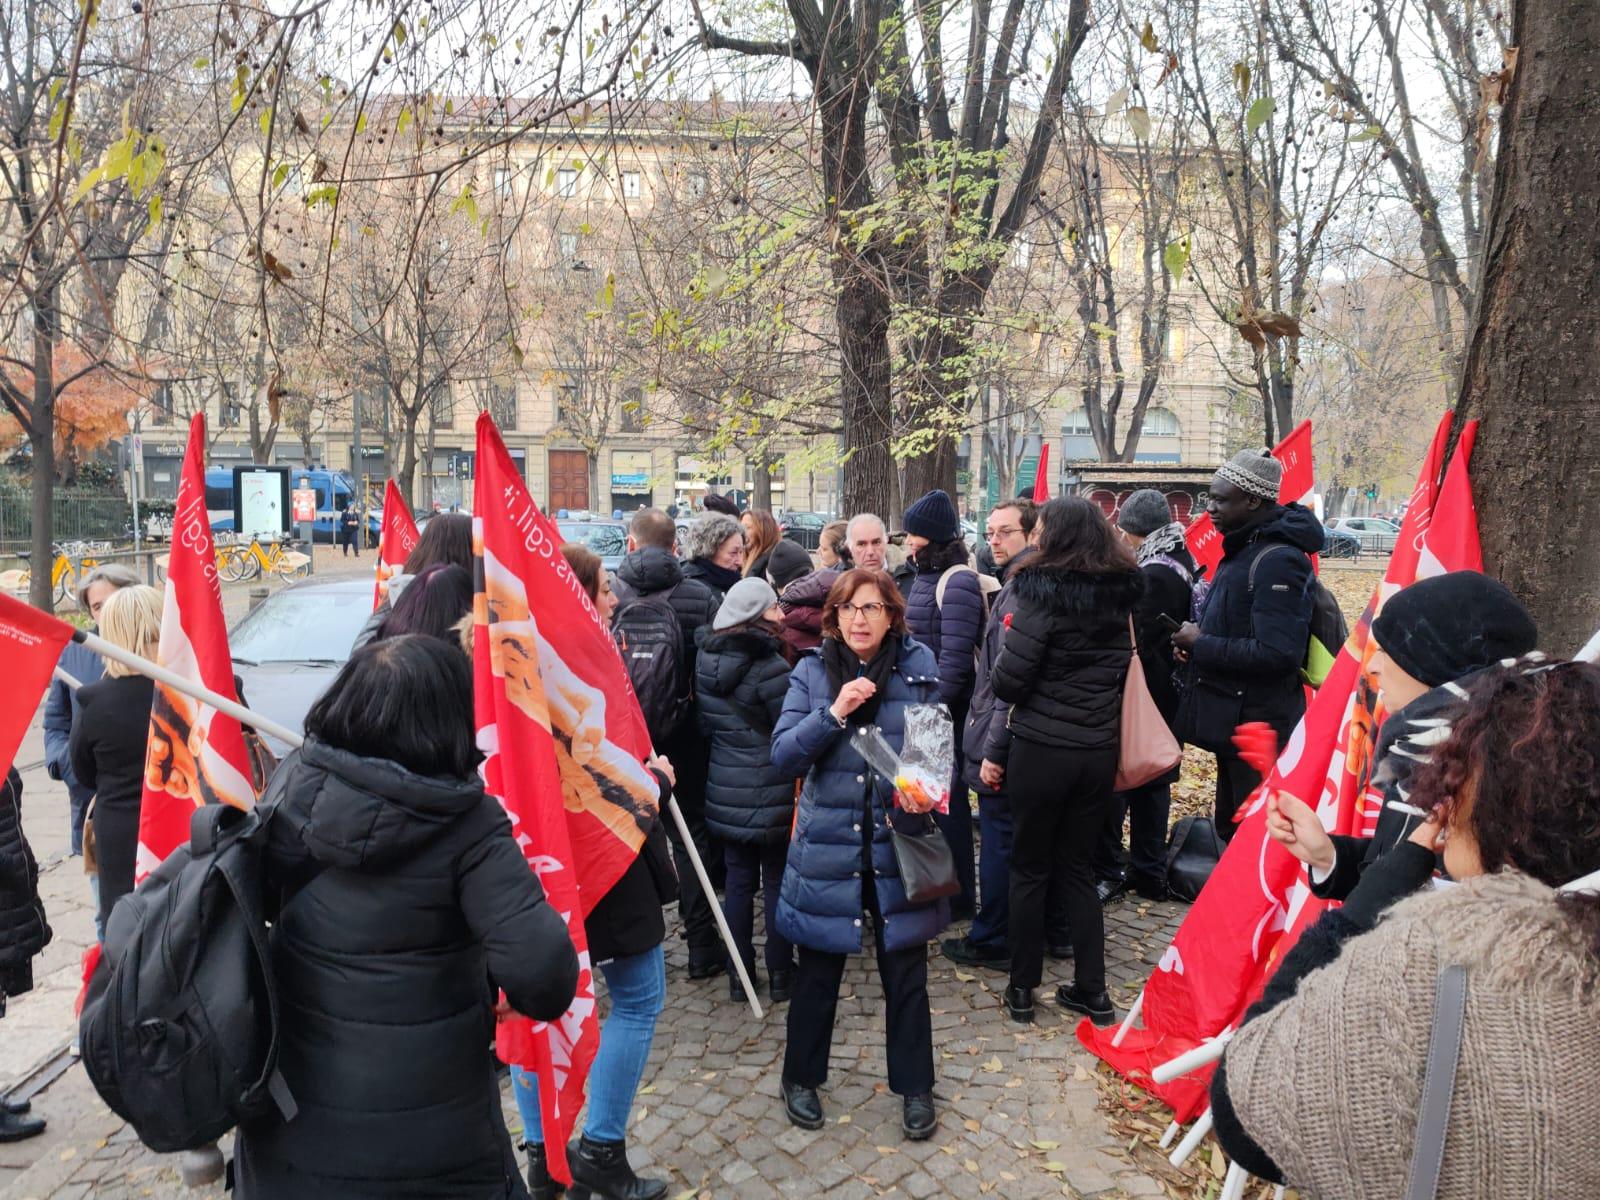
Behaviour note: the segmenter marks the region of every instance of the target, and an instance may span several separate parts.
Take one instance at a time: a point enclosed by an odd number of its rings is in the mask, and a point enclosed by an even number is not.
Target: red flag
[[[1185,540],[1187,547],[1199,566],[1203,568],[1209,578],[1214,578],[1216,570],[1223,557],[1222,536],[1207,511],[1190,522],[1185,534]]]
[[[1425,578],[1455,570],[1482,571],[1482,557],[1478,523],[1469,474],[1469,462],[1475,443],[1478,422],[1473,420],[1465,423],[1438,497],[1434,518],[1425,531],[1416,573],[1418,578]]]
[[[512,1017],[496,1029],[500,1059],[536,1072],[551,1174],[569,1181],[564,1148],[583,1100],[584,1086],[598,1043],[595,991],[582,919],[628,868],[659,816],[659,787],[643,763],[651,751],[645,723],[610,634],[559,550],[562,536],[531,500],[490,416],[479,414],[473,534],[478,564],[474,617],[475,710],[486,788],[504,806],[522,850],[555,909],[563,915],[581,964],[578,994],[565,1016],[551,1023]]]
[[[9,769],[34,714],[51,681],[53,671],[64,647],[74,632],[72,626],[9,595],[0,592],[0,657],[6,665],[6,684],[0,691],[0,776]]]
[[[1433,545],[1432,528],[1459,529],[1464,518],[1435,508],[1444,502],[1437,486],[1451,419],[1442,419],[1419,476],[1400,537],[1383,580],[1263,785],[1247,802],[1233,840],[1148,981],[1142,1010],[1145,1029],[1139,1041],[1125,1040],[1121,1053],[1112,1050],[1108,1039],[1080,1032],[1084,1044],[1130,1078],[1237,1024],[1298,935],[1326,906],[1311,896],[1302,865],[1265,833],[1265,797],[1269,789],[1294,794],[1315,808],[1324,826],[1335,832],[1371,834],[1378,811],[1369,790],[1371,759],[1383,713],[1365,669],[1376,648],[1370,637],[1371,622],[1389,596],[1418,578],[1425,545]],[[1208,1070],[1159,1089],[1138,1081],[1174,1105],[1179,1120],[1188,1120],[1204,1106],[1204,1090],[1190,1085],[1210,1075]],[[1444,569],[1461,569],[1478,552],[1453,535]],[[1457,457],[1465,488],[1465,455]]]
[[[402,569],[406,559],[419,540],[419,532],[410,510],[404,501],[394,480],[390,478],[386,481],[384,502],[375,570],[376,578],[373,606],[376,611],[387,593],[389,580]]]
[[[1043,442],[1036,472],[1033,499],[1036,504],[1042,504],[1050,499],[1049,476],[1049,460],[1050,446],[1048,442]]]
[[[1283,465],[1278,501],[1282,504],[1300,502],[1313,490],[1314,481],[1311,427],[1311,420],[1304,420],[1272,450],[1272,454]]]
[[[136,880],[141,880],[189,837],[190,818],[197,805],[221,802],[248,809],[256,800],[240,722],[189,696],[157,682],[152,707],[140,817]],[[192,419],[177,495],[157,663],[230,700],[237,700],[204,489],[205,424],[203,414]]]

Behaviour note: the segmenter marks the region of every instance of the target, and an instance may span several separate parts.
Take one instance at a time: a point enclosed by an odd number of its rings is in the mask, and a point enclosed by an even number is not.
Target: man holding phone
[[[1178,704],[1172,636],[1189,617],[1196,565],[1184,541],[1184,526],[1173,519],[1165,495],[1153,489],[1141,489],[1124,500],[1117,517],[1117,528],[1134,551],[1146,586],[1134,612],[1135,637],[1151,696],[1170,727],[1175,719]],[[1138,788],[1115,794],[1095,857],[1098,895],[1105,904],[1131,889],[1149,900],[1166,896],[1165,855],[1171,784],[1178,778],[1179,766],[1169,773]],[[1129,822],[1129,850],[1124,856],[1121,833],[1125,815]]]

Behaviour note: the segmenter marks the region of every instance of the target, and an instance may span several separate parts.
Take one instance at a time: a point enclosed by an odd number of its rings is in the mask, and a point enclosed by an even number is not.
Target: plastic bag
[[[901,751],[897,755],[876,727],[863,727],[856,730],[855,747],[874,772],[891,783],[897,793],[913,799],[920,810],[930,810],[945,814],[949,813],[951,780],[954,764],[953,722],[945,704],[915,704],[906,708],[906,727]]]

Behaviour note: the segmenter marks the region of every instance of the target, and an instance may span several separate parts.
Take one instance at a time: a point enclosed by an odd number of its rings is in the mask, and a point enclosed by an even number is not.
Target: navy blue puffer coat
[[[978,572],[971,569],[952,570],[946,583],[942,610],[936,601],[938,582],[951,564],[936,558],[927,569],[920,566],[908,592],[906,622],[913,635],[933,651],[938,665],[940,696],[960,724],[973,694],[976,661],[975,650],[982,636],[985,612]],[[930,545],[921,554],[936,549]]]
[[[696,681],[700,730],[709,738],[709,768],[706,789],[706,822],[712,834],[726,841],[775,845],[787,840],[794,810],[794,780],[797,775],[778,770],[771,762],[771,735],[778,721],[789,686],[789,668],[781,653],[779,637],[745,625],[704,637],[698,655]]]
[[[874,775],[850,742],[854,732],[841,729],[828,710],[834,698],[820,652],[807,652],[795,666],[773,741],[773,762],[781,771],[806,775],[776,915],[778,930],[796,944],[831,953],[858,952],[862,943],[863,890],[859,876],[863,866],[864,821],[872,821],[871,859],[876,893],[884,920],[880,935],[889,951],[924,944],[937,936],[949,922],[948,900],[913,905],[905,897],[885,820],[892,805],[892,785]],[[899,750],[904,734],[906,709],[913,704],[938,702],[938,682],[933,652],[912,638],[902,640],[899,659],[876,713],[876,724],[891,747]]]

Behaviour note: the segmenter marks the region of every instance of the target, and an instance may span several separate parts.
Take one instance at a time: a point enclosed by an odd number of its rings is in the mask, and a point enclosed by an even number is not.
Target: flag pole
[[[303,736],[165,667],[112,643],[97,635],[81,629],[73,632],[72,639],[107,658],[124,664],[137,672],[211,706],[217,710],[281,741],[293,748],[299,748],[303,743]]]
[[[758,1020],[765,1016],[757,998],[755,989],[742,958],[736,947],[724,913],[675,797],[669,797],[668,807],[679,831],[682,846],[690,860],[710,907],[739,979],[745,991],[747,1002]]]
[[[81,681],[59,667],[53,669],[52,678],[64,684],[72,691],[76,691],[83,686]]]

